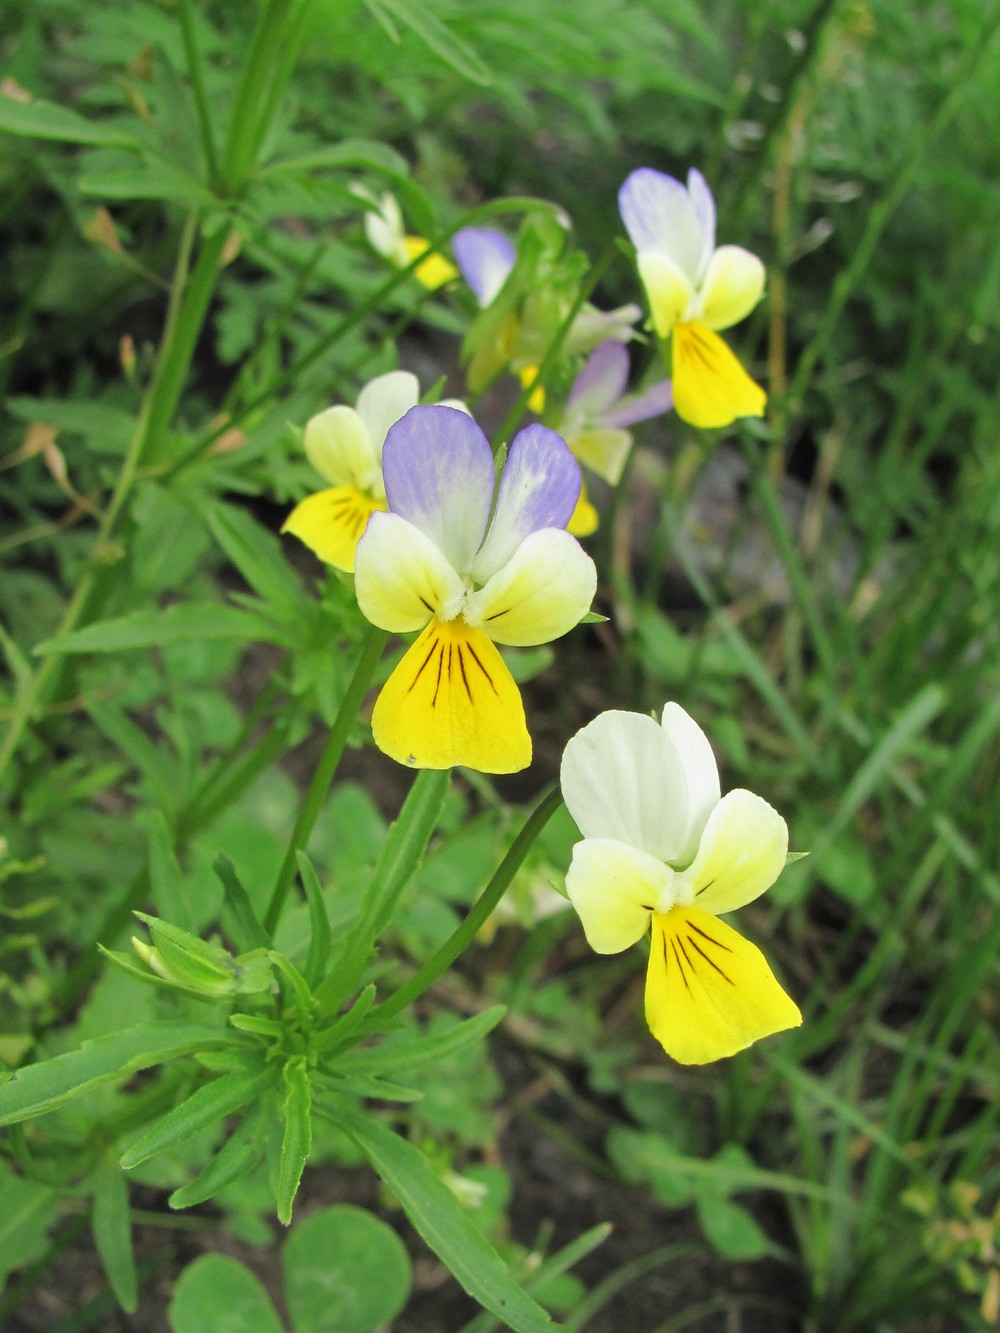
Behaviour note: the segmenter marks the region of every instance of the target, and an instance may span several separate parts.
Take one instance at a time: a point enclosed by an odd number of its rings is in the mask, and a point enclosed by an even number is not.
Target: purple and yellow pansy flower
[[[594,563],[565,529],[580,492],[580,469],[564,440],[540,424],[527,427],[514,438],[498,483],[493,455],[485,435],[468,415],[444,406],[415,406],[388,431],[381,458],[388,512],[374,512],[356,551],[355,576],[359,608],[372,624],[396,634],[420,632],[379,694],[372,717],[373,736],[380,749],[401,763],[422,769],[463,765],[486,772],[514,772],[530,764],[532,749],[519,690],[496,645],[525,646],[544,644],[570,631],[588,611],[597,586]]]

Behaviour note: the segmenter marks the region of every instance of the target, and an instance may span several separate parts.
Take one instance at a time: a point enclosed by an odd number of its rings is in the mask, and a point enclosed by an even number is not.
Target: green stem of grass
[[[322,755],[315,771],[291,838],[265,918],[264,929],[271,936],[280,920],[286,897],[297,870],[297,851],[304,850],[326,798],[351,730],[380,660],[388,634],[372,626],[367,633],[357,665],[332,726]]]

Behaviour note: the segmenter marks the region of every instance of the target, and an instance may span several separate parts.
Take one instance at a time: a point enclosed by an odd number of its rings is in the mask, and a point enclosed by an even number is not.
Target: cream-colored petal
[[[763,799],[744,789],[734,789],[723,798],[709,815],[694,862],[678,878],[678,890],[682,903],[690,892],[690,901],[714,914],[733,911],[756,899],[776,881],[784,866],[788,845],[787,825],[781,815]]]
[[[693,288],[690,280],[678,265],[661,253],[654,251],[642,251],[637,256],[638,271],[649,301],[654,328],[660,337],[667,337],[677,321],[684,317],[693,294]]]
[[[490,773],[513,773],[530,765],[532,749],[519,690],[496,648],[481,630],[471,628],[459,620],[445,623],[433,620],[403,657],[377,699],[372,718],[373,738],[381,750],[409,767],[442,769],[460,765]]]
[[[625,843],[605,838],[588,838],[574,846],[566,881],[567,895],[579,915],[589,944],[597,953],[618,953],[640,940],[648,928],[651,913],[660,896],[669,885],[673,873],[663,863],[648,854]]]
[[[631,447],[632,439],[631,433],[623,428],[606,427],[584,430],[568,442],[574,454],[582,464],[612,485],[616,485],[619,481]]]
[[[575,627],[590,608],[597,586],[596,566],[574,537],[562,529],[542,529],[527,537],[509,561],[479,590],[468,597],[463,614],[469,624],[483,628],[495,642],[511,646],[532,646],[552,641]]]
[[[723,427],[742,417],[763,415],[766,404],[766,394],[749,376],[724,341],[704,324],[693,322],[675,324],[672,341],[672,377],[675,410],[682,419],[699,428]]]
[[[322,560],[345,572],[353,572],[357,545],[372,512],[385,506],[355,486],[341,486],[314,493],[295,507],[281,529],[296,536]]]
[[[665,705],[661,724],[665,733],[673,742],[681,759],[688,791],[688,824],[677,860],[677,865],[684,866],[690,863],[696,854],[701,836],[711,811],[719,802],[721,790],[718,768],[711,746],[703,730],[680,705],[670,702]]]
[[[380,466],[382,447],[389,428],[402,418],[409,409],[417,404],[420,395],[419,384],[416,376],[406,371],[393,371],[377,377],[365,385],[358,396],[356,410],[368,433],[376,463]]]
[[[715,250],[710,259],[699,293],[700,320],[712,330],[723,330],[743,319],[757,304],[763,295],[766,273],[763,264],[757,256],[739,246],[727,245]]]
[[[307,422],[304,432],[304,446],[307,458],[316,471],[334,486],[352,485],[362,490],[379,492],[381,488],[373,485],[379,473],[378,459],[372,439],[364,422],[356,410],[345,405],[335,405],[314,416]]]
[[[370,622],[392,633],[405,633],[420,629],[435,615],[451,620],[460,607],[465,590],[461,579],[436,545],[416,527],[393,513],[379,513],[372,516],[355,552],[355,587],[359,608]]]
[[[577,733],[565,746],[559,779],[567,809],[586,838],[611,838],[634,846],[665,863],[675,861],[688,825],[688,797],[683,765],[674,745],[658,723],[644,714],[613,710],[604,712]]]
[[[646,1019],[654,1036],[672,1058],[683,1064],[700,1065],[731,1056],[765,1036],[801,1025],[802,1017],[797,1006],[779,984],[760,950],[724,923],[698,908],[676,908],[665,914],[654,913],[645,998]]]

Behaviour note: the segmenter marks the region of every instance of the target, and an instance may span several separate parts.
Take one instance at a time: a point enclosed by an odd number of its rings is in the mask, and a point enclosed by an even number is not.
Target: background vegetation
[[[137,906],[210,934],[224,896],[211,864],[223,848],[262,912],[319,746],[346,688],[358,644],[350,593],[272,535],[312,482],[293,429],[397,363],[456,389],[462,314],[384,267],[365,245],[352,181],[395,191],[415,231],[443,235],[475,207],[508,196],[540,196],[566,209],[581,250],[612,255],[597,295],[604,307],[636,297],[614,196],[629,168],[702,169],[717,195],[720,239],[753,248],[769,266],[768,294],[739,341],[771,393],[767,420],[708,441],[672,417],[649,424],[593,545],[608,622],[522,664],[539,759],[517,783],[455,782],[438,836],[397,916],[384,964],[405,977],[447,937],[512,838],[516,807],[552,780],[564,739],[603,707],[657,708],[676,698],[716,742],[726,786],[749,785],[784,813],[796,847],[812,851],[748,917],[806,1014],[804,1027],[706,1071],[670,1066],[641,1025],[641,959],[594,959],[572,913],[506,927],[421,1002],[420,1023],[509,1006],[492,1040],[422,1073],[423,1099],[394,1108],[394,1123],[480,1204],[473,1214],[527,1283],[575,1329],[973,1330],[1000,1321],[998,1089],[1000,504],[996,369],[1000,355],[1000,7],[975,0],[928,4],[534,0],[314,0],[301,8],[300,43],[243,102],[251,26],[245,4],[7,0],[1,42],[0,222],[7,264],[0,302],[1,639],[8,672],[0,697],[3,822],[0,1056],[11,1069],[167,1011],[162,995],[102,965],[95,945],[124,948]],[[399,1328],[490,1328],[409,1231],[341,1133],[318,1131],[280,1282],[266,1164],[190,1215],[165,1205],[216,1142],[209,1133],[130,1171],[131,1216],[115,1161],[153,1106],[171,1104],[196,1076],[182,1063],[118,1089],[105,1087],[7,1139],[0,1175],[0,1321],[12,1329],[163,1328],[174,1275],[201,1252],[239,1254],[302,1333],[324,1327],[308,1294],[310,1256],[339,1249],[337,1204],[374,1206],[421,1259]],[[347,921],[404,793],[394,766],[361,750],[318,824],[309,853]],[[557,816],[521,879],[560,881],[575,833]],[[100,628],[180,602],[204,616],[158,636]],[[283,919],[283,948],[306,936],[304,905]],[[209,1325],[190,1268],[184,1297]],[[120,1237],[132,1216],[139,1268]]]

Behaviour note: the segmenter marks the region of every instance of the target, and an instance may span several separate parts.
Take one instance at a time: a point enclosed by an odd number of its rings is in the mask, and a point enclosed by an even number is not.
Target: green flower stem
[[[547,822],[562,803],[561,791],[555,787],[541,801],[529,817],[488,884],[462,923],[422,968],[373,1012],[365,1027],[367,1032],[383,1030],[386,1020],[393,1017],[409,1005],[434,983],[441,974],[447,970],[474,938],[496,907]]]
[[[297,867],[296,852],[304,850],[324,802],[340,761],[351,728],[370,685],[388,637],[387,633],[372,626],[368,632],[357,665],[329,734],[325,748],[315,772],[293,832],[264,921],[265,932],[272,937],[280,918],[290,885],[294,879]]]

